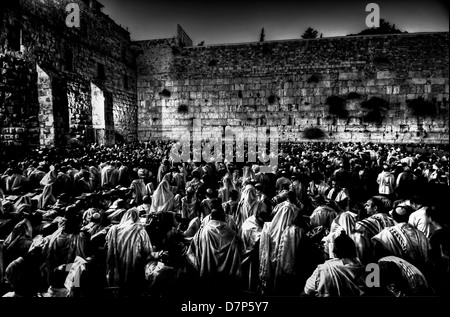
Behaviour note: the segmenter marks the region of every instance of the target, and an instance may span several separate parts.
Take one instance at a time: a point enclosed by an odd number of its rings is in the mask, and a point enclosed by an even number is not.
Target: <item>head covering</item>
[[[172,211],[168,209],[171,209],[173,206],[173,200],[174,196],[172,192],[171,191],[170,185],[167,180],[164,179],[158,186],[153,195],[152,200],[152,204],[150,208],[150,212],[159,212]]]

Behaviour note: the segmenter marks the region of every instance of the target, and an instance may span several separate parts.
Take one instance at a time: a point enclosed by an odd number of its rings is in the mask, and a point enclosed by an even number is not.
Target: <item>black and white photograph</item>
[[[309,305],[315,312],[327,306],[320,298],[329,297],[328,310],[360,301],[372,305],[403,300],[403,305],[424,299],[434,300],[449,296],[449,268],[449,11],[447,2],[435,0],[361,1],[227,0],[11,0],[0,3],[0,311],[13,300],[45,307],[46,302],[78,303],[82,300],[118,306],[129,301],[161,308],[160,313],[281,313]]]

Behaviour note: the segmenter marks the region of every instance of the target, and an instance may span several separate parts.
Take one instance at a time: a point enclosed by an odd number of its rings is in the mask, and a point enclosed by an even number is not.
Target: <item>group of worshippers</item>
[[[383,144],[337,143],[284,143],[280,145],[277,168],[271,173],[260,172],[262,164],[225,162],[174,162],[170,155],[171,142],[125,144],[108,147],[95,145],[65,149],[52,148],[31,152],[23,161],[4,164],[0,181],[0,219],[7,219],[11,229],[0,240],[0,295],[6,297],[128,297],[185,295],[189,293],[211,295],[244,294],[304,296],[438,296],[448,294],[449,261],[448,254],[448,201],[444,195],[449,186],[448,159],[438,149],[430,147],[417,152]],[[378,271],[371,272],[367,267],[376,267]]]

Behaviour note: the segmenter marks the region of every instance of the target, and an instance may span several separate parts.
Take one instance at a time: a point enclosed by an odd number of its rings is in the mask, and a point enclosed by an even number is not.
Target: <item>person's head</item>
[[[262,190],[262,185],[260,183],[256,183],[254,186],[257,192],[260,193]]]
[[[313,206],[316,206],[314,207],[325,205],[326,201],[325,197],[322,195],[316,195],[316,196],[312,198],[312,202]]]
[[[195,193],[195,189],[191,186],[189,186],[186,191],[187,196],[189,197],[193,197]]]
[[[214,191],[210,188],[209,187],[206,191],[205,196],[206,194],[206,197],[210,199],[214,197]]]
[[[333,178],[332,177],[331,182],[332,187],[336,189],[336,190],[340,190],[341,189],[341,185],[340,181],[335,178]]]
[[[233,189],[232,191],[231,189],[229,196],[231,200],[236,201],[237,201],[238,197],[238,193],[239,194],[237,190]]]
[[[210,216],[211,218],[211,220],[223,221],[223,223],[226,219],[226,216],[224,211],[222,210],[224,209],[213,209]]]
[[[145,195],[142,200],[143,204],[148,205],[152,204],[151,203],[151,199],[149,195]]]
[[[383,204],[381,200],[375,197],[372,197],[366,202],[364,206],[367,214],[368,215],[370,216],[380,212],[383,210]]]
[[[398,223],[404,223],[408,222],[410,214],[414,211],[413,210],[411,206],[404,204],[398,204],[400,205],[395,206],[391,212],[390,214],[394,221]]]
[[[292,191],[289,191],[288,194],[288,199],[291,203],[295,204],[297,201],[296,193]]]
[[[269,221],[270,215],[269,209],[267,208],[266,204],[261,204],[261,207],[257,209],[256,214],[255,212],[255,217],[258,223],[262,226],[263,226],[264,222],[265,222]]]
[[[347,234],[344,230],[342,230],[339,236],[335,238],[334,243],[334,247],[333,252],[337,258],[354,258],[357,256],[355,243],[354,242]]]
[[[290,186],[290,184],[288,183],[284,183],[286,184],[282,184],[281,188],[283,189],[281,190],[287,190],[285,191],[289,190]]]

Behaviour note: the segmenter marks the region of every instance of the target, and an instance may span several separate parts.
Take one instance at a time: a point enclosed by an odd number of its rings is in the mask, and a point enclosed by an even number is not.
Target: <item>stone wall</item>
[[[277,127],[282,140],[306,141],[305,132],[307,128],[316,127],[325,132],[324,141],[364,141],[395,143],[448,143],[449,56],[448,44],[449,32],[327,38],[304,40],[279,41],[193,47],[176,47],[171,39],[164,40],[139,42],[142,50],[137,60],[138,68],[138,133],[140,141],[160,137],[171,138],[176,128],[185,127],[192,131],[193,119],[201,119],[202,127],[257,126]]]
[[[115,130],[127,140],[136,139],[137,110],[135,61],[130,39],[129,33],[100,11],[99,2],[84,0],[63,0],[59,1],[45,0],[21,0],[10,2],[0,14],[0,45],[4,51],[21,51],[21,58],[35,64],[51,77],[58,87],[64,87],[67,97],[56,105],[58,109],[65,104],[69,111],[65,113],[71,132],[92,142],[94,137],[92,121],[91,83],[95,83],[111,96],[110,116],[113,117]],[[77,3],[80,9],[80,27],[69,28],[66,24],[66,18],[69,13],[65,9],[68,3]],[[62,89],[50,93],[55,96],[61,96]],[[36,97],[36,102],[26,107],[40,107]],[[69,138],[69,130],[59,128]],[[40,140],[41,145],[51,145],[46,141]],[[40,109],[36,108],[34,112],[38,113]],[[48,122],[48,118],[40,118]],[[19,35],[20,43],[16,40]],[[35,80],[34,87],[38,84]]]

